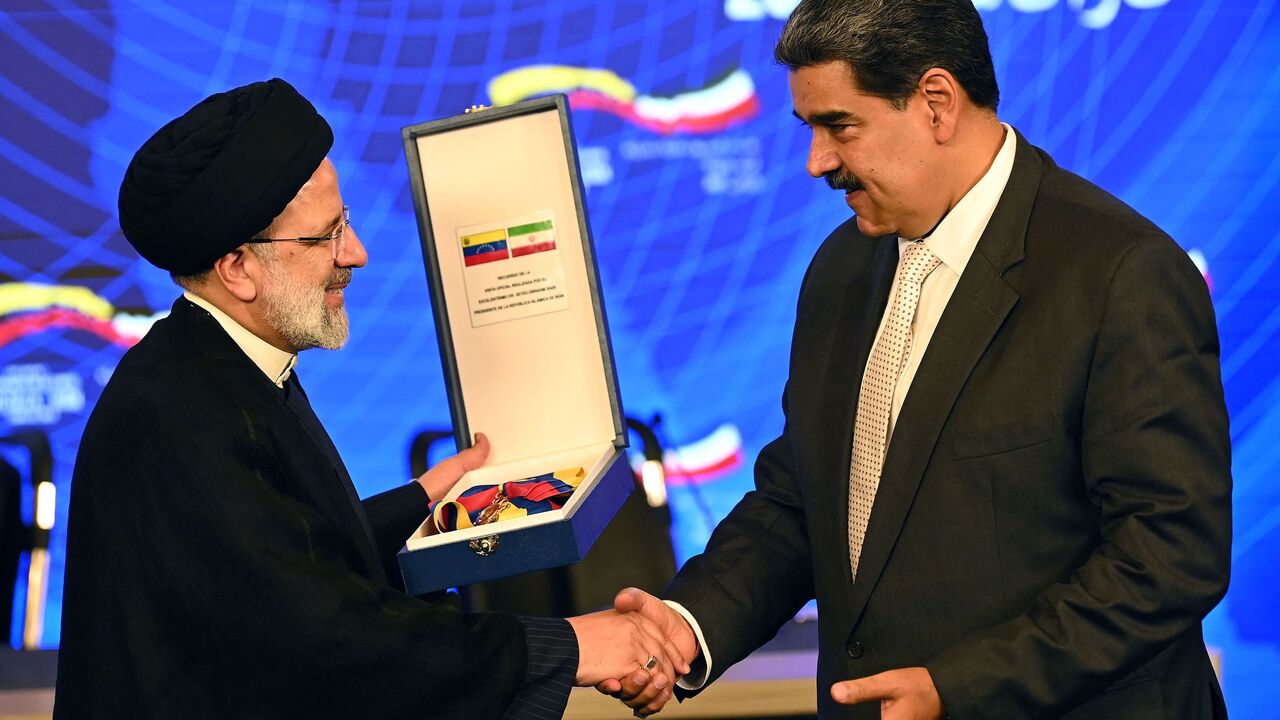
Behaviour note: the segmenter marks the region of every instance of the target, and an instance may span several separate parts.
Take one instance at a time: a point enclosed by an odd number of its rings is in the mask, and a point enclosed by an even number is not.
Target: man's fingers
[[[670,680],[664,673],[654,670],[651,675],[642,669],[622,679],[622,690],[618,695],[624,704],[634,709],[643,707],[649,704],[663,692],[669,689]]]
[[[463,450],[455,455],[445,459],[438,463],[433,470],[437,469],[454,477],[455,480],[464,474],[482,466],[487,459],[490,452],[490,444],[487,436],[482,433],[476,433],[475,442],[472,447]]]
[[[652,639],[661,645],[666,661],[662,667],[663,670],[672,671],[678,675],[686,675],[690,670],[689,659],[685,658],[671,637],[665,634],[666,630],[662,624],[660,618],[653,618],[647,609],[631,615],[636,621],[640,628]],[[659,612],[671,612],[669,608],[659,603],[660,607]]]
[[[461,466],[463,473],[477,469],[482,466],[487,459],[491,448],[487,436],[483,433],[476,433],[473,446],[457,454],[456,458]]]
[[[840,704],[850,704],[881,702],[881,716],[887,720],[941,720],[945,711],[927,667],[910,667],[890,670],[864,678],[835,683],[831,687],[831,697]]]
[[[605,695],[616,696],[621,692],[622,688],[621,682],[616,679],[608,679],[595,686],[598,691]]]
[[[895,697],[895,684],[891,678],[886,678],[884,673],[858,679],[834,683],[831,688],[831,696],[839,704],[857,704],[865,702],[876,701]]]
[[[637,613],[654,624],[654,629],[645,628],[652,635],[661,642],[675,672],[681,675],[687,674],[690,670],[690,663],[693,658],[686,658],[678,649],[671,636],[667,635],[672,627],[678,628],[683,622],[683,618],[673,617],[674,611],[650,594],[636,588],[625,588],[615,596],[614,607],[619,613]]]
[[[624,695],[621,697],[623,704],[635,710],[645,708],[654,704],[661,695],[670,693],[669,688],[664,688],[660,690],[652,683],[647,686],[637,695],[629,698]]]
[[[633,714],[639,717],[647,717],[659,712],[670,698],[672,692],[669,688],[663,690],[648,704],[641,708],[636,708]]]
[[[649,673],[642,670],[637,670],[618,679],[620,689],[616,696],[625,702],[639,696],[649,684],[651,680]]]
[[[489,441],[483,433],[477,433],[475,445],[455,455],[445,459],[432,467],[417,480],[426,492],[430,500],[435,501],[442,500],[461,478],[465,474],[482,466],[487,459],[490,451]]]
[[[688,674],[688,665],[673,642],[663,634],[661,627],[644,615],[631,615],[630,617],[644,634],[661,647],[662,655],[656,655],[662,662],[658,669],[673,674]]]
[[[663,645],[663,639],[652,624],[641,615],[618,615],[617,617],[630,621],[633,625],[633,641],[645,656],[643,660],[638,659],[633,669],[626,675],[619,678],[622,686],[620,697],[628,705],[634,707],[642,706],[654,698],[658,692],[670,685],[674,674],[672,664]],[[651,668],[646,665],[647,656],[652,656],[655,662]]]
[[[685,659],[673,641],[667,639],[664,643],[664,649],[670,662],[676,674],[683,676],[689,674],[691,667],[688,659]]]

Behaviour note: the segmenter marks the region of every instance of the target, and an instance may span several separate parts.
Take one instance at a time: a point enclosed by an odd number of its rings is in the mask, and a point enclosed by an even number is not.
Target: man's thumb
[[[632,612],[639,612],[644,610],[646,604],[651,596],[638,588],[630,587],[622,590],[615,596],[614,605],[614,609],[621,613]]]

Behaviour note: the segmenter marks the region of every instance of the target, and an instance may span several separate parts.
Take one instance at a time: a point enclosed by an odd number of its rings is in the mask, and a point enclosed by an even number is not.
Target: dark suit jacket
[[[935,331],[897,420],[864,543],[857,582],[852,583],[846,526],[851,440],[860,381],[898,260],[896,238],[865,238],[851,219],[832,234],[819,249],[801,289],[784,403],[786,428],[758,457],[755,486],[716,529],[705,553],[688,562],[666,593],[696,616],[708,640],[716,675],[763,643],[811,597],[818,598],[820,622],[819,697],[821,717],[879,718],[877,705],[838,707],[828,697],[831,683],[907,666],[926,666],[952,718],[1206,718],[1226,715],[1201,635],[1201,618],[1223,597],[1228,581],[1230,526],[1229,444],[1214,317],[1205,284],[1186,254],[1161,231],[1121,202],[1067,171],[1019,136],[1012,177]]]
[[[60,718],[169,718],[332,717],[497,718],[531,677],[525,626],[507,614],[464,615],[446,604],[431,604],[390,587],[382,567],[426,513],[426,496],[415,483],[368,501],[369,523],[379,548],[371,547],[361,505],[353,503],[345,475],[287,406],[282,394],[206,312],[183,298],[122,360],[87,424],[73,476],[62,636],[55,714]]]

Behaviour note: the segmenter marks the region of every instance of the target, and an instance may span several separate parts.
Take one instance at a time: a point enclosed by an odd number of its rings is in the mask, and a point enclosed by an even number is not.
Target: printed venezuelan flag
[[[502,229],[490,231],[463,236],[461,240],[465,266],[469,267],[495,261],[509,259],[508,245],[506,231]]]

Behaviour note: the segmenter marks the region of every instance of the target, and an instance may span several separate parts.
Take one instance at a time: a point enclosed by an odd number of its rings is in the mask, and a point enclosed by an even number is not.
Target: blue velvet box
[[[421,526],[398,556],[408,592],[418,594],[580,561],[632,491],[635,479],[625,456],[627,437],[565,96],[553,96],[406,127],[403,134],[442,363],[458,446],[469,447],[475,432],[484,432],[493,444],[489,463],[460,480],[450,498],[475,485],[498,483],[581,466],[587,475],[562,509],[431,536]]]

